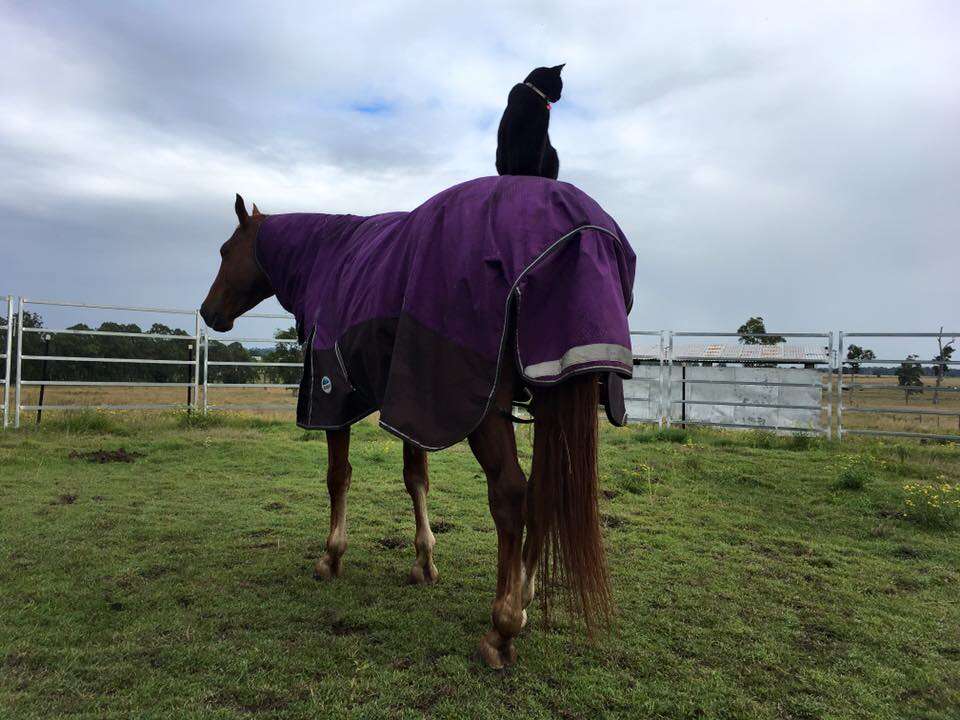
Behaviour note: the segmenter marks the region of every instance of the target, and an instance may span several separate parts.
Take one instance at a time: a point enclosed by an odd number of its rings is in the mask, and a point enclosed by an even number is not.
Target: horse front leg
[[[416,584],[435,584],[438,579],[438,572],[433,560],[433,550],[435,543],[435,538],[430,527],[427,511],[426,500],[429,488],[427,452],[406,441],[403,447],[403,474],[405,486],[413,502],[416,530],[415,539],[416,559],[410,573],[410,582]]]
[[[523,592],[524,576],[522,558],[522,539],[524,527],[526,480],[517,458],[514,430],[511,420],[493,411],[486,417],[479,427],[469,438],[470,446],[487,477],[489,506],[497,529],[498,541],[497,588],[492,610],[493,628],[480,640],[480,653],[485,662],[494,669],[500,669],[515,662],[516,656],[513,640],[527,622]],[[500,402],[509,403],[511,397],[508,392]]]
[[[328,450],[327,485],[331,504],[330,529],[326,542],[325,553],[315,564],[315,578],[320,579],[333,579],[341,574],[341,559],[347,547],[346,508],[346,496],[351,482],[352,468],[349,461],[350,428],[326,432]]]

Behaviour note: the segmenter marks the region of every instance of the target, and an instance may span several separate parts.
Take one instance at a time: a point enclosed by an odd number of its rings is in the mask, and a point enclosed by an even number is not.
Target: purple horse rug
[[[516,367],[527,385],[553,385],[579,372],[605,373],[604,402],[612,423],[624,422],[622,378],[632,377],[632,355],[627,316],[631,305],[636,256],[618,226],[592,199],[572,185],[538,177],[503,176],[479,178],[445,190],[411,212],[394,212],[367,217],[326,214],[287,214],[268,216],[260,227],[255,253],[282,306],[295,316],[300,342],[308,342],[297,408],[297,424],[308,429],[340,429],[379,409],[382,427],[426,450],[442,449],[462,440],[479,425],[490,406],[508,342],[514,340]]]

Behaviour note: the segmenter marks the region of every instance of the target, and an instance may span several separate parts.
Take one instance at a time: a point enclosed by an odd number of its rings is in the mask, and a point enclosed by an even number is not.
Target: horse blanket
[[[571,184],[537,177],[506,176],[481,178],[446,189],[413,211],[364,216],[328,214],[285,214],[268,216],[261,224],[256,243],[256,258],[275,290],[280,304],[295,316],[299,338],[307,344],[297,410],[297,424],[310,429],[344,428],[380,409],[380,426],[426,450],[438,450],[460,441],[475,429],[488,411],[503,362],[514,362],[526,385],[552,385],[580,372],[604,372],[607,413],[617,425],[625,420],[622,410],[622,381],[632,376],[632,355],[627,316],[631,306],[636,257],[619,227],[596,202]],[[504,356],[510,340],[516,353]]]

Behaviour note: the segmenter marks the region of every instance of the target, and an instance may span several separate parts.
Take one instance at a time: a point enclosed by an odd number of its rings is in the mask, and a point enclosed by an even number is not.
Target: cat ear
[[[551,70],[555,71],[558,75],[560,74],[565,65],[565,63],[558,65],[551,68]]]

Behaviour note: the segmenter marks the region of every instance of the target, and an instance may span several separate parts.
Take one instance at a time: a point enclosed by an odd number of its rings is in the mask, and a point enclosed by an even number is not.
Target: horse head
[[[220,248],[221,262],[218,273],[200,309],[201,315],[208,326],[219,332],[229,331],[238,317],[272,295],[274,291],[266,275],[260,267],[255,256],[255,243],[260,224],[267,216],[260,213],[254,203],[252,215],[248,215],[242,197],[236,194],[235,209],[239,223],[233,234]]]

